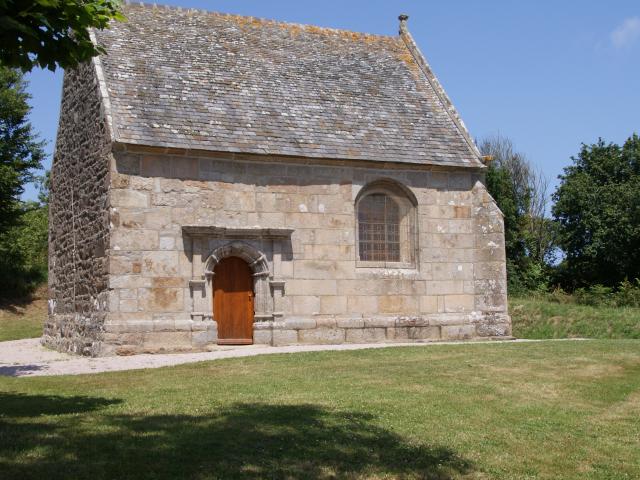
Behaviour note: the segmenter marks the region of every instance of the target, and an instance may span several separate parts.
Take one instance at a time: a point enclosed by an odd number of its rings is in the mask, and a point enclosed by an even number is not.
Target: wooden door
[[[214,294],[213,298],[214,306],[214,317],[217,322],[218,338],[218,344],[253,344],[254,297],[252,272],[245,261],[237,257],[227,257],[219,262],[214,269]]]

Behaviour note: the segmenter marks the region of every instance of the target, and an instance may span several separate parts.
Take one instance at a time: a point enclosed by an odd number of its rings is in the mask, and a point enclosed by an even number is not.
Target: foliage
[[[578,288],[573,293],[576,303],[584,305],[595,306],[610,306],[614,291],[612,288],[597,284],[584,288]]]
[[[41,162],[44,157],[43,142],[39,141],[27,119],[30,109],[27,102],[30,97],[26,91],[26,86],[21,73],[12,68],[0,67],[0,297],[6,298],[26,295],[46,278],[47,252],[47,208],[45,204],[31,203],[25,204],[18,199],[24,190],[24,184],[35,179],[34,170],[41,168]]]
[[[524,239],[521,233],[524,227],[524,215],[526,207],[526,198],[518,194],[511,174],[508,169],[492,163],[487,170],[486,179],[487,189],[496,201],[504,216],[505,236],[505,245],[508,259],[515,264],[519,264],[526,255],[526,251]]]
[[[640,389],[640,351],[633,341],[606,341],[479,344],[402,347],[344,352],[317,352],[223,360],[165,368],[88,375],[21,378],[0,377],[0,463],[3,479],[128,479],[301,478],[472,479],[559,478],[564,479],[639,478],[637,393]]]
[[[499,136],[488,138],[482,141],[479,147],[482,153],[493,158],[487,170],[486,177],[487,188],[504,215],[506,256],[507,260],[507,274],[510,292],[521,292],[529,290],[543,290],[547,288],[550,265],[554,251],[555,225],[546,217],[547,193],[547,182],[543,175],[532,167],[524,155],[515,151],[510,140]]]
[[[21,204],[21,222],[0,235],[0,298],[7,299],[15,299],[27,296],[47,278],[48,248],[48,207],[34,202]]]
[[[105,29],[111,20],[124,20],[120,12],[121,4],[120,0],[0,0],[0,63],[10,67],[20,68],[24,71],[29,71],[35,66],[55,70],[56,66],[64,68],[72,67],[105,51],[102,47],[92,44],[88,28]]]
[[[615,293],[615,300],[617,305],[636,307],[640,308],[640,279],[636,279],[635,282],[631,282],[625,279],[624,281],[620,283],[616,292]]]
[[[576,303],[595,306],[624,307],[633,307],[640,308],[640,280],[636,279],[635,283],[627,280],[620,283],[616,288],[608,287],[598,284],[586,287],[582,287],[575,290],[574,295]]]
[[[31,109],[27,103],[31,96],[26,91],[26,84],[18,71],[0,66],[0,236],[9,228],[17,224],[22,211],[19,201],[20,196],[24,190],[24,184],[34,179],[33,171],[41,167],[41,162],[44,157],[43,147],[44,143],[38,140],[27,118]]]
[[[571,295],[559,290],[544,294],[530,294],[526,296],[510,298],[510,313],[513,324],[513,335],[519,338],[531,338],[535,339],[580,337],[585,338],[615,338],[640,339],[640,310],[637,297],[631,302],[619,297],[608,288],[599,286],[588,292],[584,291]],[[640,297],[640,289],[636,285],[634,294]],[[617,306],[624,304],[636,306],[623,307]]]
[[[565,254],[565,258],[558,271],[558,282],[570,289],[599,284],[613,288],[626,279],[640,277],[640,164],[640,137],[634,134],[621,147],[612,143],[606,144],[601,138],[596,144],[583,145],[578,157],[572,157],[573,165],[564,169],[564,174],[559,177],[561,182],[553,196],[554,201],[553,214],[559,224],[559,243]]]
[[[24,265],[28,268],[33,268],[40,269],[46,275],[48,256],[48,206],[30,202],[25,205],[25,211],[22,224],[18,229],[18,234],[16,240],[16,244],[26,257]]]
[[[38,202],[43,205],[48,205],[49,203],[50,186],[51,186],[50,172],[48,169],[43,175],[37,176],[34,180],[34,184],[38,191]]]

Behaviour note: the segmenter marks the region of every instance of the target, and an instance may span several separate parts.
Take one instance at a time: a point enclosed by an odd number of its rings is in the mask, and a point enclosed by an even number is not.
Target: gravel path
[[[275,347],[260,345],[215,347],[209,352],[174,354],[143,354],[131,356],[120,356],[93,358],[70,355],[47,349],[40,345],[39,339],[26,339],[16,341],[0,342],[0,375],[16,377],[33,376],[72,375],[162,367],[190,363],[228,358],[235,358],[269,354],[321,351],[332,351],[409,346],[468,345],[480,343],[503,344],[518,342],[530,342],[531,340],[476,342],[389,343],[324,345],[302,345]]]

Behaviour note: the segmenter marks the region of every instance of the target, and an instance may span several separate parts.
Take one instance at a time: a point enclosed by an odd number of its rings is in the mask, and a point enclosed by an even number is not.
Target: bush
[[[637,279],[633,282],[626,280],[620,283],[618,290],[615,295],[616,301],[618,306],[640,307],[640,279]]]
[[[556,287],[553,291],[546,295],[544,299],[554,303],[564,304],[568,304],[575,303],[575,300],[573,296],[566,292],[560,287]]]
[[[508,290],[510,294],[522,296],[532,293],[543,293],[548,290],[549,278],[548,267],[539,263],[529,260],[525,261],[519,266],[515,266],[512,262],[508,260],[507,265]]]
[[[534,294],[535,297],[543,300],[561,304],[575,304],[598,307],[631,307],[640,308],[640,278],[632,282],[627,280],[620,283],[616,289],[597,284],[592,286],[576,289],[572,294],[565,292],[562,288],[558,287],[551,292],[544,294],[540,294],[536,292],[528,292],[528,294]],[[519,296],[525,296],[520,293]]]
[[[589,287],[576,289],[574,295],[576,303],[584,305],[595,306],[615,306],[615,300],[614,291],[612,288],[597,284]]]

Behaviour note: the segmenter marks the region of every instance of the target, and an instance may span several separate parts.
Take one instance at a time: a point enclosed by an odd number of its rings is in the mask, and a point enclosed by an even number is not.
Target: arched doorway
[[[242,258],[231,256],[222,259],[215,267],[214,272],[213,289],[214,315],[217,323],[218,339],[218,344],[236,345],[253,343],[254,297],[252,272],[249,266]]]

